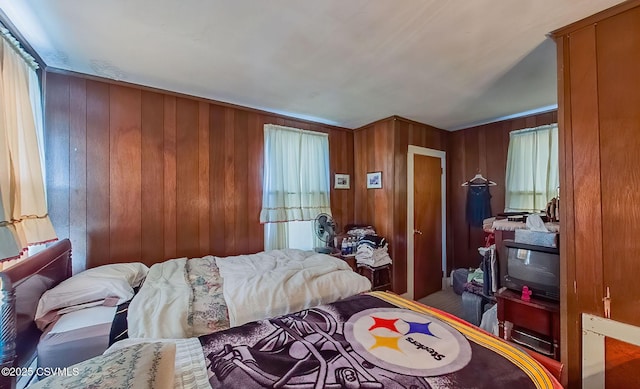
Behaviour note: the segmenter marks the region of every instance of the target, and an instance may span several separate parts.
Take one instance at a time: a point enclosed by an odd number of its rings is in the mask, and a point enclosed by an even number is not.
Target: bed
[[[443,312],[386,292],[369,292],[332,303],[273,318],[253,322],[197,338],[173,340],[129,339],[114,344],[104,355],[73,366],[66,376],[50,377],[34,387],[89,387],[218,388],[258,388],[269,387],[292,388],[489,388],[499,387],[538,388],[561,388],[560,384],[538,361],[525,352],[470,324]]]
[[[8,270],[5,274],[14,285],[18,315],[18,323],[4,322],[2,329],[15,328],[18,348],[16,353],[6,349],[2,360],[16,359],[18,366],[27,366],[33,359],[37,346],[39,367],[66,367],[70,364],[102,353],[114,339],[119,339],[128,334],[133,337],[184,338],[206,334],[257,319],[275,316],[347,297],[371,289],[367,279],[353,272],[346,262],[330,256],[297,250],[273,252],[222,258],[209,256],[201,258],[181,258],[156,264],[150,270],[141,264],[110,264],[107,274],[103,269],[95,268],[70,278],[71,247],[68,240],[64,240],[33,257]],[[133,300],[133,287],[146,278]],[[73,294],[70,283],[82,289],[82,293]],[[116,319],[125,326],[114,331]]]
[[[0,362],[3,367],[19,366],[21,367],[30,366],[36,356],[36,349],[41,333],[34,323],[35,310],[41,295],[47,290],[52,288],[71,276],[71,243],[65,239],[53,245],[49,248],[16,265],[1,273],[2,284],[0,289],[2,289],[0,325],[2,341],[0,349]],[[15,377],[0,374],[0,387],[10,388],[11,382]]]

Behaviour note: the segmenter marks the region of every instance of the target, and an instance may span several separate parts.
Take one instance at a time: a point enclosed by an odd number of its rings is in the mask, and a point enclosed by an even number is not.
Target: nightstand
[[[386,265],[374,268],[367,265],[359,264],[358,263],[357,268],[358,273],[368,278],[371,282],[373,291],[384,291],[392,289],[392,282],[391,265]]]
[[[356,264],[355,255],[342,255],[338,252],[330,254],[330,255],[343,260],[349,265],[354,272],[358,272],[357,269]]]

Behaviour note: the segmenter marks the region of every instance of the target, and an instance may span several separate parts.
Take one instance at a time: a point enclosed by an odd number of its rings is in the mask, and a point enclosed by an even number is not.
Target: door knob
[[[422,235],[423,233],[419,230],[414,229],[414,234],[417,234]]]

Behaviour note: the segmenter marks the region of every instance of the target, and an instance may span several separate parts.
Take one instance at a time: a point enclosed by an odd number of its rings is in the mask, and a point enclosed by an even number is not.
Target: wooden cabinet
[[[551,301],[533,298],[528,301],[523,301],[518,293],[502,288],[495,296],[498,305],[497,312],[499,327],[499,337],[529,347],[535,351],[552,357],[556,360],[560,360],[560,322],[559,303]]]
[[[610,319],[639,326],[638,301],[640,286],[636,276],[640,273],[640,222],[640,141],[640,38],[640,1],[632,0],[551,33],[557,44],[560,159],[561,213],[562,232],[560,238],[562,285],[561,306],[562,360],[567,368],[568,375],[563,383],[570,387],[580,387],[581,365],[581,313],[605,316],[603,298],[610,292]],[[615,376],[606,371],[607,385],[613,387]],[[613,360],[607,349],[606,361]]]

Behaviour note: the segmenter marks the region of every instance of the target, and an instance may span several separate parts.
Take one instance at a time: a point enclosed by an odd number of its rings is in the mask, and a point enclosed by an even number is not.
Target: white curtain
[[[286,222],[295,221],[314,220],[319,213],[331,214],[330,203],[329,153],[327,134],[268,124],[264,128],[264,164],[262,209],[260,215],[260,222],[265,224],[265,250],[289,247]]]
[[[4,39],[0,39],[1,70],[0,75],[0,262],[0,270],[15,261],[7,261],[18,256],[30,245],[43,243],[57,239],[52,225],[48,217],[43,173],[42,110],[39,81],[35,72],[15,50],[15,47]]]
[[[545,209],[548,201],[557,195],[559,184],[558,149],[558,124],[554,124],[511,132],[507,159],[505,211],[539,211]]]

